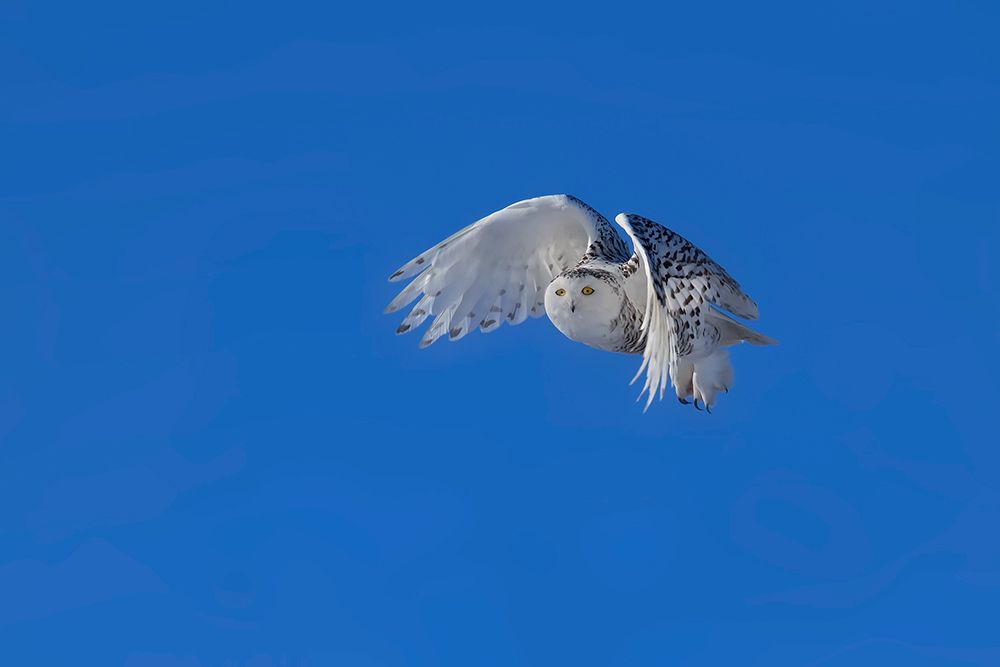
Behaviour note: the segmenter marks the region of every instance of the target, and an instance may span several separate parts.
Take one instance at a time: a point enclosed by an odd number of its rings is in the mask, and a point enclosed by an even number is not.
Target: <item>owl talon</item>
[[[678,400],[681,404],[685,405],[689,405],[691,401],[689,401],[683,397],[678,396]]]
[[[704,409],[703,408],[699,406],[699,399],[695,397],[694,402],[694,406],[698,411],[702,411]]]
[[[707,413],[712,414],[711,406],[710,406],[706,404],[706,409]]]

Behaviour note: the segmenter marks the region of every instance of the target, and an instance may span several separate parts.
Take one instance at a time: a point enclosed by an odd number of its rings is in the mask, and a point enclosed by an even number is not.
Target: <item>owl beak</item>
[[[574,312],[575,312],[575,301],[571,301],[571,313]]]

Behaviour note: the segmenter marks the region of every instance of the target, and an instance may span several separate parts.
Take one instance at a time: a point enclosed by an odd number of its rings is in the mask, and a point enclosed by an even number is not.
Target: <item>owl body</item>
[[[396,331],[404,334],[434,316],[419,344],[424,348],[443,336],[457,341],[477,328],[484,333],[546,314],[555,327],[570,339],[600,350],[643,355],[637,378],[645,370],[646,407],[672,383],[680,402],[711,407],[719,391],[728,391],[734,377],[725,347],[745,341],[755,345],[769,345],[775,341],[749,328],[724,312],[746,319],[757,318],[757,306],[723,268],[679,234],[639,215],[620,214],[614,219],[633,244],[632,252],[605,217],[574,196],[550,195],[516,202],[457,232],[400,267],[389,280],[412,279],[385,309],[390,313],[417,301]]]

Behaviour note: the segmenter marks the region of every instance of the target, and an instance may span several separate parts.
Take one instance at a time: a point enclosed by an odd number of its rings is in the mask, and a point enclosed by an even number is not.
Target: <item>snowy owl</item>
[[[425,348],[444,334],[456,341],[476,328],[489,333],[508,321],[512,326],[545,313],[558,330],[570,339],[602,350],[644,355],[633,382],[645,371],[646,410],[658,393],[661,400],[669,377],[680,403],[710,410],[719,391],[728,392],[733,382],[733,373],[725,347],[744,341],[760,346],[775,342],[740,323],[721,309],[745,319],[757,319],[758,307],[722,267],[680,235],[642,216],[622,213],[614,219],[635,246],[633,254],[606,218],[575,196],[549,195],[517,202],[470,225],[411,260],[390,276],[390,281],[413,279],[384,310],[391,314],[420,298],[396,331],[402,335],[435,315],[419,344]]]

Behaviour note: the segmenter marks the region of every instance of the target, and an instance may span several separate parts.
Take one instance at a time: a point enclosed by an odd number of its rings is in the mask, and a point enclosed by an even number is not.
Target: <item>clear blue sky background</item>
[[[1000,163],[999,7],[991,2],[671,3],[655,6],[419,5],[193,3],[42,3],[5,2],[0,32],[0,474],[0,657],[5,664],[167,667],[582,665],[1000,665],[1000,451],[996,439],[1000,271],[997,266]],[[544,319],[420,351],[381,310],[396,290],[384,280],[403,261],[480,216],[521,198],[556,192],[574,193],[609,215],[629,209],[674,227],[722,262],[761,304],[760,329],[782,341],[778,348],[734,350],[737,384],[711,417],[667,400],[643,415],[628,382],[639,360],[573,345]]]

